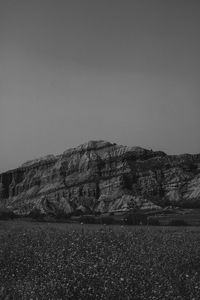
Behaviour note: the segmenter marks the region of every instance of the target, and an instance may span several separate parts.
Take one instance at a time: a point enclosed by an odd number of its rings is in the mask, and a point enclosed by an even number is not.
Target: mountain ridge
[[[200,154],[192,154],[168,155],[164,152],[145,149],[141,147],[129,147],[101,140],[99,141],[90,141],[77,147],[66,150],[61,155],[49,155],[23,163],[20,167],[0,174],[0,201],[3,202],[17,214],[26,215],[36,208],[45,214],[56,214],[61,211],[65,213],[70,213],[77,210],[81,207],[84,211],[91,212],[97,211],[104,212],[109,212],[119,210],[127,210],[134,207],[141,209],[154,209],[171,205],[183,207],[200,207]]]

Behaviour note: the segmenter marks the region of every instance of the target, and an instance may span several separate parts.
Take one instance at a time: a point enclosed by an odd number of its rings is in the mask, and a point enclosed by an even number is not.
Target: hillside
[[[51,155],[25,163],[16,169],[0,174],[0,201],[12,209],[15,213],[25,215],[29,214],[35,208],[46,214],[50,213],[55,215],[61,212],[69,213],[76,210],[81,210],[85,212],[91,212],[98,211],[102,212],[121,211],[125,211],[131,208],[148,209],[156,209],[161,207],[172,206],[187,208],[200,208],[200,154],[192,155],[188,154],[171,156],[159,151],[155,151],[144,149],[140,147],[130,147],[118,145],[104,141],[91,141],[76,148],[67,150],[62,154],[57,156]]]

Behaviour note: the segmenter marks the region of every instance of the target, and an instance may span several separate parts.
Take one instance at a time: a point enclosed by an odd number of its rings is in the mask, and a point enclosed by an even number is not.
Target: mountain
[[[39,209],[42,213],[55,215],[61,212],[68,213],[78,210],[86,212],[92,212],[96,211],[107,212],[122,210],[127,210],[131,208],[148,209],[154,209],[169,206],[174,206],[192,208],[200,208],[200,154],[192,155],[188,154],[180,155],[168,155],[163,152],[144,149],[140,147],[127,147],[104,141],[91,141],[76,148],[67,150],[62,154],[57,156],[51,155],[24,163],[19,168],[0,174],[0,201],[13,210],[15,213],[24,215],[28,214],[35,209]]]

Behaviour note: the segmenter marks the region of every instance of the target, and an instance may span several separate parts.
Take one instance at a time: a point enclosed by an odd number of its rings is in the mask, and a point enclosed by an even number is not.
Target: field
[[[196,227],[179,227],[115,226],[67,224],[55,224],[15,221],[0,221],[0,299],[93,299],[180,299],[195,300],[200,298],[200,229]]]

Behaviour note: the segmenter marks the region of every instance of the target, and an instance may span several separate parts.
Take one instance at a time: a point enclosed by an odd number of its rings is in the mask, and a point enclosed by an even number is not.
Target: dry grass
[[[123,227],[117,226],[113,227],[103,226],[61,224],[31,223],[11,221],[0,223],[0,299],[114,299],[200,299],[200,234],[198,229],[188,228],[171,228]]]

